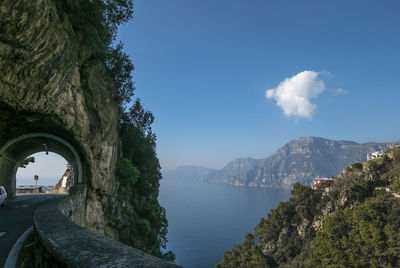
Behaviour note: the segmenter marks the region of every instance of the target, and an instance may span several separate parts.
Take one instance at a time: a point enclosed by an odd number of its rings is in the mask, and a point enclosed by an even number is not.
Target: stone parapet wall
[[[69,191],[69,196],[61,200],[58,205],[59,210],[63,215],[67,217],[73,222],[85,228],[85,221],[86,215],[85,210],[86,206],[87,188],[87,184],[80,184],[71,187]]]
[[[55,261],[67,267],[139,267],[144,268],[149,267],[179,267],[179,266],[160,259],[111,239],[80,226],[69,219],[65,214],[71,215],[73,220],[79,223],[82,216],[81,212],[75,208],[85,204],[77,204],[80,200],[84,200],[85,186],[75,188],[75,194],[50,201],[37,208],[34,214],[34,227],[37,234],[38,240],[45,249],[47,253],[54,257]],[[73,207],[74,211],[69,210]]]

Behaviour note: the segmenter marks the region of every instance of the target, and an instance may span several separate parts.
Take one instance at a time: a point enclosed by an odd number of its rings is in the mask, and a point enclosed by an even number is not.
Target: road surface
[[[38,195],[23,195],[11,200],[7,200],[7,204],[6,207],[0,207],[0,267],[3,267],[8,255],[14,244],[18,239],[29,227],[33,225],[33,211],[44,202],[55,198],[59,198],[61,195],[47,195],[42,194]]]

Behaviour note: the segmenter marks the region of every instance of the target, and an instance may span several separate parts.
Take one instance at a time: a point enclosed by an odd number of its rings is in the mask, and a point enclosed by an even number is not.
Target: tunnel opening
[[[36,153],[27,157],[25,162],[17,167],[16,178],[16,195],[25,194],[42,194],[46,193],[57,194],[68,194],[70,188],[74,182],[75,173],[71,164],[64,158],[58,154],[47,151]],[[46,147],[45,143],[43,147]]]
[[[59,119],[52,115],[41,114],[24,111],[18,111],[5,104],[0,102],[0,185],[4,186],[10,199],[16,197],[16,190],[17,182],[16,177],[18,169],[26,158],[36,153],[53,153],[62,157],[70,164],[72,185],[87,183],[87,178],[90,178],[89,169],[87,163],[80,147],[75,141],[72,134],[65,127]]]
[[[82,164],[79,156],[76,150],[65,140],[57,136],[46,133],[30,133],[28,134],[22,135],[12,139],[0,148],[0,185],[3,185],[11,198],[16,197],[16,176],[18,168],[20,167],[25,159],[31,155],[39,152],[43,152],[47,153],[51,152],[62,156],[69,164],[71,168],[71,176],[70,180],[72,182],[70,186],[84,182],[82,181]]]

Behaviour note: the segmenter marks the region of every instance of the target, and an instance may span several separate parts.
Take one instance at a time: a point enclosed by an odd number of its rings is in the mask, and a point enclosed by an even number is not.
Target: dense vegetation
[[[159,247],[166,248],[167,222],[164,209],[159,204],[157,199],[158,195],[159,181],[161,178],[160,165],[155,150],[156,146],[154,133],[152,133],[150,124],[154,121],[151,113],[141,110],[144,108],[138,108],[139,102],[136,102],[125,115],[127,118],[121,119],[120,126],[120,134],[121,140],[122,156],[118,163],[117,175],[118,185],[118,195],[120,203],[129,202],[124,211],[124,216],[129,218],[130,225],[130,239],[128,243],[153,255],[172,261],[175,255],[170,251],[163,255]],[[142,111],[138,116],[137,111]]]
[[[138,99],[132,101],[135,89],[132,80],[132,72],[134,67],[128,56],[123,50],[122,42],[115,43],[119,25],[130,20],[133,14],[133,0],[68,0],[66,1],[57,1],[58,8],[67,14],[81,43],[91,48],[90,58],[99,60],[103,62],[113,83],[112,94],[119,107],[119,122],[120,152],[116,174],[117,180],[117,188],[115,196],[109,198],[113,208],[117,208],[110,212],[113,217],[121,219],[116,223],[111,223],[118,229],[127,236],[120,237],[121,241],[156,256],[172,261],[174,257],[172,251],[162,255],[161,248],[165,248],[166,244],[167,222],[164,209],[159,204],[157,200],[159,185],[161,175],[159,161],[156,155],[156,137],[151,128],[154,118],[151,112],[145,110]]]
[[[256,226],[254,234],[247,233],[244,242],[240,245],[235,245],[233,249],[224,253],[222,261],[215,267],[370,267],[400,267],[400,200],[395,198],[391,193],[399,191],[400,175],[400,148],[391,148],[386,153],[384,157],[361,163],[356,163],[334,178],[332,185],[313,190],[309,187],[296,184],[292,191],[292,197],[289,201],[280,203],[278,207],[270,212],[266,219],[261,219],[260,223]]]

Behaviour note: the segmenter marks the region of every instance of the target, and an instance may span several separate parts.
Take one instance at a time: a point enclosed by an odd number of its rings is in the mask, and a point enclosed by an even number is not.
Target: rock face
[[[202,175],[206,173],[216,171],[215,169],[206,168],[202,167],[194,166],[183,166],[176,168],[176,169],[163,171],[163,180],[179,180],[188,182],[189,181],[199,181]]]
[[[214,172],[210,172],[202,176],[203,181],[215,183],[226,183],[234,185],[245,186],[280,187],[289,187],[297,182],[306,185],[311,184],[313,179],[318,176],[323,177],[329,177],[337,174],[346,167],[357,161],[361,161],[366,159],[366,154],[370,152],[385,149],[388,143],[370,143],[360,144],[349,141],[337,141],[314,137],[307,137],[293,140],[286,144],[275,152],[269,157],[259,160],[248,158],[243,158],[232,161],[222,169]]]
[[[68,166],[66,170],[57,184],[55,185],[54,190],[57,193],[64,194],[68,194],[70,187],[73,186],[73,180],[71,172],[71,165],[68,164]]]
[[[115,189],[114,169],[117,153],[118,136],[117,121],[118,106],[113,99],[111,82],[101,61],[97,60],[90,47],[80,43],[85,38],[74,30],[68,15],[60,6],[59,1],[45,0],[36,0],[24,1],[2,0],[0,6],[0,145],[6,143],[10,138],[30,132],[45,132],[60,136],[75,146],[84,161],[85,168],[83,182],[87,185],[86,214],[85,227],[118,239],[118,231],[108,228],[110,219],[104,213],[104,207]]]
[[[203,181],[215,183],[226,183],[238,186],[246,186],[252,184],[251,179],[253,175],[252,169],[258,162],[258,160],[251,158],[241,158],[230,162],[223,169],[213,172],[209,172],[201,178]]]

